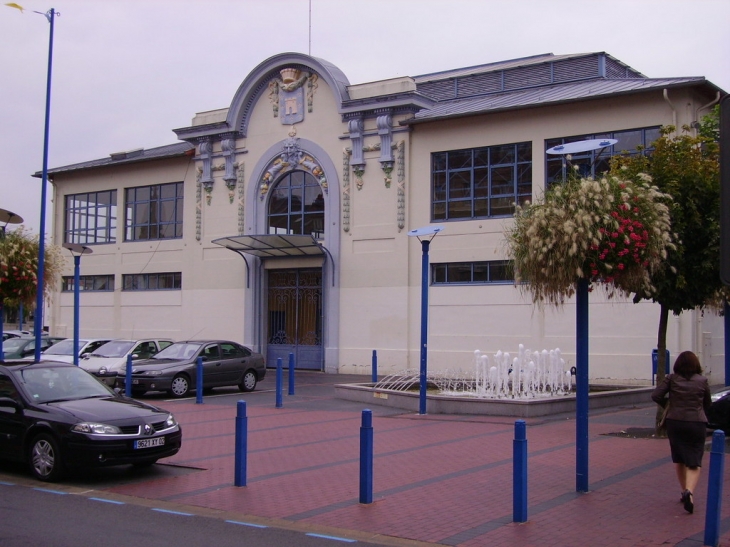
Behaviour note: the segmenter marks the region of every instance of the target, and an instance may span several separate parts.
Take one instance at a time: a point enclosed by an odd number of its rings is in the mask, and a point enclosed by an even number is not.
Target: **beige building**
[[[267,58],[246,77],[227,108],[195,114],[190,126],[174,130],[180,142],[158,148],[117,153],[101,159],[49,170],[54,188],[53,227],[56,243],[80,243],[94,250],[81,261],[81,331],[83,336],[163,336],[175,339],[223,338],[241,342],[265,354],[269,366],[294,352],[297,367],[332,372],[369,374],[373,349],[377,350],[380,373],[419,367],[420,351],[422,250],[409,230],[435,224],[445,228],[430,243],[429,370],[471,370],[474,350],[515,352],[521,343],[533,350],[561,348],[569,366],[575,364],[575,312],[571,301],[562,310],[539,310],[516,288],[506,265],[503,232],[510,222],[515,203],[534,198],[566,168],[562,157],[545,154],[554,145],[585,139],[617,139],[615,145],[573,156],[572,161],[587,175],[602,171],[610,154],[650,148],[662,125],[692,125],[718,101],[722,91],[702,77],[650,79],[607,54],[544,55],[426,75],[351,85],[341,70],[323,60],[294,52]],[[660,309],[652,304],[608,301],[593,292],[590,307],[590,378],[644,382],[651,378],[651,352],[655,345]],[[699,353],[714,383],[724,381],[722,319],[710,313],[687,313],[670,319],[668,346],[673,355],[687,348]],[[73,335],[73,268],[70,260],[64,287],[46,314],[53,334]]]

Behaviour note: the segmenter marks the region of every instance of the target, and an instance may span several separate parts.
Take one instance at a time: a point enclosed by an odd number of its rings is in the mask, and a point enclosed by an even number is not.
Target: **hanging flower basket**
[[[596,180],[576,177],[550,187],[540,202],[516,207],[513,226],[506,233],[508,253],[514,264],[516,280],[524,290],[530,292],[535,303],[562,304],[565,298],[573,296],[577,279],[586,279],[592,284],[602,284],[611,295],[617,292],[625,295],[647,291],[650,286],[650,274],[662,266],[668,250],[673,245],[668,204],[671,198],[650,184],[651,179],[644,174],[640,183],[609,177]]]

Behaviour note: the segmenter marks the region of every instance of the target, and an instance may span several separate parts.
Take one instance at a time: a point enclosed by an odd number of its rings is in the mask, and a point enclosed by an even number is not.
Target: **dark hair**
[[[687,379],[691,378],[695,374],[702,374],[702,369],[698,357],[691,351],[685,351],[680,353],[675,362],[673,368],[674,373],[678,374]]]

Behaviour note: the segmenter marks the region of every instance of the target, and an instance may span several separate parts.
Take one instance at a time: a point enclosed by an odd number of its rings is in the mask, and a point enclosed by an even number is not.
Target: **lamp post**
[[[421,302],[420,372],[419,377],[419,414],[426,414],[427,374],[427,346],[428,324],[428,298],[429,276],[429,251],[430,243],[436,235],[443,230],[443,226],[428,226],[409,231],[408,236],[413,237],[417,237],[421,243],[422,251],[422,269]]]
[[[0,226],[0,241],[4,240],[8,223],[9,224],[18,224],[23,222],[23,218],[12,212],[4,209],[0,209],[0,222],[6,223],[2,226]],[[0,298],[0,361],[4,361],[4,355],[2,347],[4,322],[4,302],[2,298]]]
[[[73,364],[78,366],[79,352],[79,327],[80,323],[79,318],[80,303],[79,299],[80,287],[80,259],[83,254],[92,254],[92,249],[83,245],[70,243],[67,243],[62,246],[70,251],[74,259],[74,324],[73,359]]]

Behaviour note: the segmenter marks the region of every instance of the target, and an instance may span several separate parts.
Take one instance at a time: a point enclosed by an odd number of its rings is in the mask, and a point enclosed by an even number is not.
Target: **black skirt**
[[[666,421],[667,433],[670,443],[672,462],[683,464],[688,467],[701,467],[704,452],[706,435],[706,423],[702,422],[695,422],[667,419]]]

